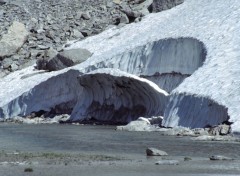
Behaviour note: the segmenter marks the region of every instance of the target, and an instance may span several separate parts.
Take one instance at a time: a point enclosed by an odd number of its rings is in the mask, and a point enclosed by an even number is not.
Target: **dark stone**
[[[151,8],[152,12],[159,12],[170,9],[178,5],[183,3],[185,1],[183,0],[153,0],[152,6]]]
[[[48,63],[46,65],[47,70],[52,71],[60,70],[66,68],[80,63],[83,62],[89,58],[92,54],[88,50],[84,49],[72,49],[70,50],[65,50],[57,54],[54,58],[50,59]]]
[[[6,4],[6,0],[0,0],[0,5],[2,5]]]
[[[147,156],[167,156],[168,154],[164,151],[159,150],[155,148],[147,148],[146,151]]]
[[[235,160],[233,158],[225,157],[227,156],[218,155],[214,155],[208,158],[211,160],[215,160],[213,161],[220,160]]]

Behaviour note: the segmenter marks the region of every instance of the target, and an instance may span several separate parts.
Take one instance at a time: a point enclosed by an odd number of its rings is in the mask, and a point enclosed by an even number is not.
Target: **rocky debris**
[[[153,2],[152,0],[117,0],[85,1],[81,0],[77,1],[71,0],[63,0],[59,1],[55,0],[51,1],[44,1],[44,2],[36,0],[30,1],[26,0],[18,1],[6,1],[2,0],[0,3],[0,39],[6,35],[11,25],[14,20],[18,21],[26,26],[26,28],[29,32],[29,36],[26,42],[16,50],[5,44],[8,42],[1,43],[2,47],[0,49],[0,78],[12,72],[33,64],[36,59],[40,64],[45,65],[44,51],[51,48],[57,51],[62,50],[64,44],[70,40],[81,40],[89,36],[97,34],[105,30],[111,25],[118,25],[121,27],[128,23],[140,21],[142,17],[150,13],[149,8]],[[3,57],[8,58],[8,60],[3,62]],[[170,0],[168,3],[173,4]],[[19,42],[13,42],[17,44]]]
[[[218,155],[214,155],[210,157],[209,158],[209,159],[214,161],[219,160],[235,160],[233,158],[225,157],[227,156]]]
[[[158,116],[154,117],[148,118],[143,117],[139,117],[137,120],[133,121],[128,124],[124,126],[117,126],[117,130],[132,131],[157,131],[162,132],[163,135],[170,136],[188,136],[197,137],[194,139],[199,140],[231,140],[227,138],[229,137],[232,139],[229,135],[231,131],[231,126],[226,124],[222,124],[214,127],[204,128],[198,128],[192,129],[184,127],[180,127],[168,128],[162,127],[161,125],[163,118],[162,116]],[[225,138],[223,137],[226,136]]]
[[[146,155],[149,156],[167,156],[168,154],[164,151],[154,148],[147,148],[146,151]]]
[[[202,135],[204,136],[200,136],[191,138],[192,140],[201,141],[229,141],[236,142],[240,142],[240,139],[239,138],[228,135],[220,136],[216,136]]]
[[[4,34],[0,42],[0,60],[3,60],[5,57],[10,56],[16,53],[22,46],[25,42],[27,38],[28,34],[28,33],[24,25],[25,24],[19,23],[21,22],[14,21],[13,23],[8,30],[7,34]]]
[[[27,116],[29,117],[23,117],[17,116],[13,118],[7,119],[2,119],[1,117],[0,122],[14,123],[27,124],[50,124],[61,123],[67,121],[69,119],[70,115],[66,114],[61,114],[63,115],[57,115],[51,118],[49,117],[45,117],[43,116],[39,117],[35,116],[37,117],[33,117]]]
[[[2,5],[6,4],[6,0],[0,0],[0,5]]]
[[[63,69],[80,63],[83,62],[89,58],[92,54],[92,53],[85,49],[77,48],[79,49],[75,49],[65,50],[58,53],[54,50],[53,49],[49,50],[45,53],[45,57],[42,59],[37,60],[36,68],[40,70],[42,69],[43,70],[54,71]]]
[[[124,126],[117,126],[117,130],[132,131],[157,131],[162,132],[163,135],[170,136],[193,136],[192,140],[196,140],[215,141],[240,141],[230,135],[231,130],[231,126],[226,124],[219,125],[214,127],[204,128],[198,128],[192,129],[184,127],[180,127],[168,128],[161,127],[161,124],[163,119],[162,115],[157,117],[146,118],[144,117],[140,117],[136,120],[131,122],[128,124]]]
[[[179,161],[175,160],[161,160],[154,163],[157,165],[179,165]]]
[[[153,0],[152,6],[151,9],[152,7],[152,12],[161,12],[161,11],[170,9],[178,5],[183,3],[185,1],[183,0]]]
[[[169,136],[167,135],[172,136],[195,136],[195,135],[194,131],[188,128],[180,127],[174,127],[176,128],[166,129],[168,130],[164,131],[164,135]]]
[[[211,127],[209,130],[209,134],[212,135],[216,136],[221,135],[226,135],[230,133],[231,131],[231,126],[230,125],[222,124],[224,125],[219,125],[215,127]]]
[[[212,139],[213,138],[218,139],[215,137],[220,136],[225,136],[229,135],[231,131],[231,127],[230,125],[222,124],[214,127],[204,128],[198,128],[192,129],[184,127],[180,127],[168,128],[169,129],[164,132],[164,135],[169,135],[186,136],[208,136]]]
[[[149,0],[136,1],[120,0],[122,1],[104,0],[97,1],[91,0],[87,1],[81,0],[76,1],[74,0],[60,0],[42,1],[36,0],[8,1],[0,0],[0,39],[6,34],[13,21],[16,20],[25,25],[30,34],[25,44],[21,48],[17,47],[18,50],[13,49],[4,43],[4,47],[0,47],[0,57],[7,57],[12,61],[12,65],[8,67],[4,66],[0,58],[0,61],[0,78],[11,72],[23,68],[35,62],[32,61],[40,60],[43,64],[44,51],[51,48],[57,51],[62,50],[64,44],[70,40],[81,40],[89,36],[97,34],[105,30],[109,25],[119,25],[119,27],[134,21],[134,19],[140,16],[143,16],[149,13],[146,3]],[[122,7],[127,10],[128,15],[122,11]],[[18,35],[22,35],[24,33],[18,33]],[[142,13],[141,11],[145,11],[147,13]]]

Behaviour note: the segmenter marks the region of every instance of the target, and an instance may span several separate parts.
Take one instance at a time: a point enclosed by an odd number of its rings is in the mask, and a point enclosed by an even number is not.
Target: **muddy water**
[[[84,166],[76,166],[76,163],[63,168],[61,164],[35,165],[30,166],[35,168],[33,174],[40,175],[48,175],[48,174],[41,171],[44,168],[52,167],[48,172],[50,176],[55,174],[62,175],[66,174],[77,175],[80,168],[83,173],[90,175],[104,175],[114,172],[114,175],[124,175],[128,174],[135,175],[159,175],[160,171],[163,175],[174,174],[172,175],[185,174],[224,174],[240,174],[240,143],[232,142],[213,142],[193,141],[188,137],[164,136],[158,132],[133,132],[115,131],[115,126],[91,126],[87,125],[83,126],[71,125],[33,125],[11,124],[0,124],[0,150],[6,152],[14,152],[14,151],[38,153],[41,152],[51,152],[76,154],[105,155],[117,157],[126,159],[126,160],[114,162],[112,161],[108,163],[104,162],[97,163]],[[147,158],[145,155],[145,149],[148,147],[155,147],[165,151],[169,154],[168,159],[177,159],[181,163],[177,166],[156,166],[154,163],[160,158]],[[10,165],[2,166],[0,163],[0,175],[8,173],[8,175],[10,170],[13,176],[15,174],[19,175],[19,171],[21,171],[27,166],[20,166],[10,167]],[[216,161],[218,162],[209,161],[208,157],[212,155],[223,155],[234,158],[234,161]],[[193,161],[185,162],[183,160],[185,156],[191,157]]]

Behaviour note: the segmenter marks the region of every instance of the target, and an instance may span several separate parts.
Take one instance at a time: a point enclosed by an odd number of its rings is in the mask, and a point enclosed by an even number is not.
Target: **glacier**
[[[238,0],[185,0],[183,3],[169,10],[163,11],[159,13],[146,15],[140,22],[130,24],[120,28],[114,27],[95,36],[86,39],[82,41],[72,41],[67,44],[67,49],[81,48],[89,50],[93,55],[86,61],[73,67],[54,72],[45,72],[37,71],[32,67],[11,74],[2,79],[0,83],[0,118],[6,117],[10,118],[16,115],[29,113],[31,111],[40,110],[40,103],[44,110],[48,110],[59,104],[69,102],[69,109],[73,110],[74,114],[83,113],[88,112],[81,107],[81,100],[80,96],[83,90],[79,83],[79,79],[91,76],[86,74],[105,68],[118,69],[129,74],[144,78],[154,82],[162,89],[170,93],[169,97],[169,101],[164,111],[164,115],[163,125],[167,127],[183,126],[193,128],[220,124],[225,121],[232,122],[232,132],[240,132],[240,118],[238,117],[240,107],[240,71],[239,67],[240,63],[240,38],[239,34],[240,26],[240,5]],[[53,80],[59,78],[68,73],[79,75],[65,79],[64,85],[69,84],[68,79],[73,81],[72,89],[80,89],[72,95],[68,88],[62,90],[60,85],[56,83],[56,90],[43,86],[44,90],[35,96],[33,89],[39,85],[51,83],[54,88]],[[70,96],[79,98],[78,99],[70,98],[67,102],[63,99]],[[36,99],[34,105],[30,103],[32,99]],[[46,94],[50,98],[44,101]],[[45,102],[49,102],[48,106],[44,107]],[[79,112],[74,107],[76,102]],[[62,91],[65,95],[58,97]],[[29,95],[25,98],[19,98],[24,95]],[[86,96],[82,98],[87,101]],[[110,79],[111,76],[103,79]],[[72,118],[78,118],[73,115]]]
[[[71,114],[70,119],[71,122],[87,120],[91,117],[102,122],[123,123],[127,123],[138,118],[140,116],[156,116],[163,115],[165,107],[168,101],[168,93],[160,88],[152,82],[128,73],[115,69],[100,69],[84,74],[77,69],[69,68],[61,71],[55,72],[33,71],[34,67],[28,67],[30,68],[15,72],[15,73],[4,78],[2,82],[7,88],[8,94],[12,95],[0,102],[0,117],[6,119],[21,116],[26,116],[34,112],[42,111],[57,114]],[[6,92],[1,92],[0,96],[6,96]]]

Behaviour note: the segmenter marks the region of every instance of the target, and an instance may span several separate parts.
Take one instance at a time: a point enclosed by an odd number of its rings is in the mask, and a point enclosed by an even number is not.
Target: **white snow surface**
[[[95,58],[103,60],[117,54],[121,54],[127,50],[131,50],[142,45],[163,39],[169,38],[190,37],[195,38],[203,42],[207,50],[207,54],[206,59],[202,67],[197,70],[193,75],[188,78],[172,92],[178,94],[180,93],[202,97],[206,97],[215,101],[219,104],[228,108],[228,113],[231,122],[234,122],[232,126],[233,132],[240,132],[240,117],[239,119],[240,110],[240,37],[239,33],[240,29],[240,5],[239,0],[185,0],[184,3],[169,10],[161,12],[157,14],[151,14],[147,16],[139,23],[128,25],[120,29],[113,28],[97,36],[92,37],[80,42],[74,44],[69,48],[86,48],[95,54],[95,55],[84,64],[92,64],[100,61]],[[177,115],[174,120],[178,123],[179,119]]]
[[[73,48],[84,48],[93,53],[93,56],[83,63],[70,68],[55,72],[38,74],[26,79],[20,79],[21,76],[37,72],[32,70],[32,67],[26,69],[12,74],[4,78],[0,83],[1,90],[0,93],[0,107],[7,106],[10,101],[19,96],[39,83],[45,81],[53,76],[63,73],[70,69],[74,69],[84,73],[103,67],[111,67],[115,66],[120,69],[125,67],[116,66],[115,59],[124,53],[129,52],[129,58],[136,57],[131,55],[131,51],[138,47],[150,45],[154,42],[165,39],[172,38],[176,39],[183,37],[195,38],[204,43],[207,51],[206,58],[202,66],[175,89],[172,94],[176,95],[181,94],[191,95],[208,98],[227,108],[230,121],[233,122],[232,128],[233,132],[240,132],[240,55],[240,37],[239,33],[240,29],[240,5],[239,0],[185,0],[184,3],[169,10],[155,14],[151,14],[143,18],[142,22],[129,24],[122,28],[118,29],[116,27],[108,30],[100,34],[72,44],[68,49]],[[179,117],[176,112],[176,116],[173,118],[174,124],[178,125],[179,119],[188,117]],[[133,74],[141,75],[141,71],[137,71]],[[174,107],[173,111],[178,111],[177,107]],[[128,61],[124,64],[127,68]],[[189,108],[192,108],[190,104]]]

